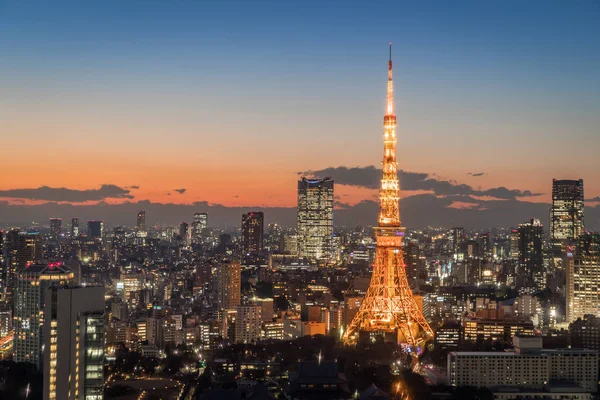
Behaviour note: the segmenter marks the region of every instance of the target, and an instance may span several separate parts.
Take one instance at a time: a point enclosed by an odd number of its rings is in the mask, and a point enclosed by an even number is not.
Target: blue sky
[[[87,189],[105,183],[125,184],[124,169],[131,184],[145,179],[145,187],[157,187],[145,197],[158,201],[167,186],[189,187],[185,200],[218,200],[225,190],[224,204],[233,196],[211,178],[184,180],[172,164],[179,163],[194,176],[232,177],[239,169],[252,169],[274,182],[268,190],[282,190],[279,197],[292,199],[295,172],[329,167],[377,165],[381,156],[381,121],[385,96],[385,74],[388,42],[392,41],[400,140],[398,147],[400,167],[488,188],[498,186],[548,193],[551,177],[584,178],[589,196],[600,195],[600,171],[597,153],[600,146],[600,4],[596,1],[428,1],[262,1],[250,2],[163,0],[133,1],[0,1],[0,128],[12,151],[4,157],[8,165],[26,157],[41,158],[53,149],[59,156],[45,159],[48,171],[21,173],[19,179],[5,180],[0,189],[60,184]],[[242,174],[228,185],[238,187],[240,202],[250,205],[260,194],[238,181],[249,177]],[[65,156],[73,156],[73,163],[88,163],[88,174],[68,172]],[[470,170],[487,173],[478,179],[465,176]]]

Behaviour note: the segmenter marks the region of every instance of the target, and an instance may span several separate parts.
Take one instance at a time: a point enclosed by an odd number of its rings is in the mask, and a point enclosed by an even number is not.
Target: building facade
[[[317,179],[308,179],[303,177],[298,183],[298,213],[297,217],[298,227],[298,253],[299,257],[306,258],[313,261],[328,260],[332,258],[333,254],[333,216],[334,194],[334,182],[331,178]]]
[[[539,220],[532,218],[529,222],[518,225],[518,268],[517,272],[518,280],[518,286],[529,289],[531,292],[542,290],[546,287],[546,276],[543,261],[543,227]]]
[[[79,400],[102,400],[104,388],[104,287],[82,287],[54,286],[46,290],[45,297],[43,335],[44,341],[44,400],[72,399]]]
[[[232,309],[241,304],[241,264],[236,261],[224,261],[218,265],[217,269],[218,291],[218,304],[220,309]]]
[[[261,306],[256,305],[256,306],[236,306],[235,333],[235,341],[241,343],[250,343],[258,341],[261,337],[262,317],[261,318],[262,310]]]
[[[193,216],[193,220],[191,228],[192,244],[202,244],[202,239],[203,231],[207,228],[208,224],[208,214],[201,212],[196,212]]]
[[[44,318],[45,290],[54,284],[72,284],[75,275],[59,263],[50,263],[48,264],[33,264],[18,273],[14,303],[14,329],[15,333],[14,342],[14,358],[16,362],[28,362],[40,366],[40,359],[42,340],[42,325]]]
[[[264,212],[251,212],[242,215],[242,247],[244,255],[258,254],[262,251],[263,247],[264,223]]]
[[[452,352],[448,354],[448,378],[451,386],[463,386],[486,387],[494,392],[496,389],[509,387],[533,389],[537,392],[545,390],[555,382],[569,383],[578,386],[580,390],[589,393],[597,392],[598,386],[597,376],[598,372],[598,351],[586,349],[569,349],[547,350],[542,349],[542,337],[521,337],[517,336],[514,341],[515,351],[495,352]]]
[[[582,179],[576,180],[558,180],[554,179],[552,189],[552,203],[550,211],[550,237],[552,250],[554,255],[555,263],[560,261],[566,245],[575,240],[584,232],[584,188]]]
[[[580,236],[578,243],[572,251],[566,254],[566,284],[567,322],[572,322],[589,314],[600,317],[600,234],[586,234]]]

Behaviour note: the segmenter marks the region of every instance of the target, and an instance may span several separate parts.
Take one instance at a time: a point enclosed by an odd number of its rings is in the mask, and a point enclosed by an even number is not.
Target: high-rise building
[[[333,256],[333,215],[334,193],[334,182],[331,178],[317,179],[308,179],[304,177],[298,182],[298,212],[297,216],[298,226],[298,253],[299,257],[306,258],[310,260],[330,260]]]
[[[450,234],[450,245],[452,254],[457,258],[462,246],[465,241],[465,233],[464,228],[460,227],[452,227]]]
[[[6,233],[5,243],[6,253],[6,271],[5,278],[7,293],[12,293],[16,282],[17,273],[22,270],[28,265],[42,260],[42,242],[39,233],[35,232],[22,232],[15,229]]]
[[[74,216],[71,220],[71,237],[74,238],[78,237],[79,235],[79,218],[75,217]]]
[[[202,239],[203,231],[207,228],[208,224],[208,214],[201,212],[196,212],[193,217],[192,228],[192,244],[198,244],[202,243]]]
[[[44,322],[43,327],[44,353],[43,357],[44,371],[44,400],[71,399],[84,400],[103,399],[104,381],[103,363],[104,357],[104,287],[81,287],[53,286],[45,291]]]
[[[519,230],[517,229],[511,229],[511,232],[509,238],[509,258],[513,260],[518,260],[519,258]]]
[[[60,218],[50,218],[50,234],[53,239],[58,239],[62,233],[62,219]]]
[[[232,309],[241,304],[241,264],[236,261],[222,261],[217,268],[218,292],[218,304],[220,309]]]
[[[16,362],[31,362],[39,367],[42,339],[42,328],[45,300],[45,290],[54,284],[71,284],[75,275],[60,263],[49,263],[47,264],[34,264],[30,265],[18,273],[14,303],[14,358]]]
[[[87,222],[87,232],[88,238],[102,238],[104,229],[104,225],[103,221],[101,221],[91,220]]]
[[[554,179],[552,189],[552,203],[550,211],[550,237],[552,249],[554,255],[555,263],[560,263],[563,257],[565,246],[576,240],[584,231],[584,188],[582,179],[576,180],[558,180]]]
[[[258,341],[260,339],[262,322],[261,316],[262,312],[261,306],[255,305],[250,306],[239,306],[235,307],[236,312],[235,323],[235,341],[242,343],[250,343]]]
[[[145,233],[146,231],[146,215],[145,210],[142,210],[138,212],[137,216],[136,227],[136,231],[139,233]]]
[[[417,288],[419,285],[419,280],[426,280],[426,270],[424,260],[421,259],[421,254],[419,244],[416,240],[406,242],[404,247],[403,256],[404,254],[405,269],[409,285],[413,288]]]
[[[189,227],[189,226],[187,222],[181,222],[179,226],[179,234],[184,241],[187,236]]]
[[[535,290],[543,290],[546,286],[545,271],[543,265],[543,227],[538,219],[531,219],[529,222],[518,225],[518,247],[519,251],[517,276],[520,280],[518,286]]]
[[[600,285],[600,234],[585,234],[580,237],[577,246],[568,248],[570,251],[566,255],[566,282],[567,322],[572,322],[589,314],[600,317],[600,301],[599,297]]]
[[[261,252],[263,248],[264,217],[264,216],[263,212],[251,212],[242,215],[242,242],[243,252],[245,255],[250,254],[257,254]]]

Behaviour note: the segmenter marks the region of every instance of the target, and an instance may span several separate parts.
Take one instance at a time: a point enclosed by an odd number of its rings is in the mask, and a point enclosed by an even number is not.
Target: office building
[[[542,349],[542,338],[538,336],[516,336],[513,342],[515,351],[493,352],[452,352],[448,354],[448,376],[450,385],[455,387],[464,386],[485,387],[494,392],[495,398],[508,399],[520,398],[518,392],[513,391],[512,397],[504,397],[501,393],[509,388],[526,390],[530,393],[552,393],[565,388],[564,384],[569,384],[572,393],[592,393],[597,391],[598,387],[597,375],[598,371],[598,351],[586,349],[562,349],[550,350]],[[573,397],[541,397],[537,395],[526,398],[565,398],[569,399]]]
[[[87,222],[87,232],[88,238],[92,238],[93,239],[98,238],[102,238],[104,229],[104,226],[103,221],[99,221],[91,220]]]
[[[593,315],[585,314],[583,318],[579,318],[575,321],[569,324],[569,334],[571,347],[576,348],[582,348],[600,350],[600,317]]]
[[[519,258],[519,230],[517,229],[511,229],[511,231],[509,237],[509,258],[513,260],[518,260]]]
[[[252,343],[258,341],[261,335],[262,319],[261,315],[262,313],[262,308],[258,305],[253,305],[251,306],[239,306],[235,307],[236,312],[235,325],[235,341],[241,343]]]
[[[434,339],[435,348],[442,350],[458,350],[461,340],[461,325],[459,321],[446,321],[440,326],[436,329]]]
[[[550,211],[550,239],[555,262],[560,263],[566,246],[579,237],[584,231],[584,188],[582,179],[576,180],[558,180],[554,179],[552,189],[552,203]]]
[[[18,230],[12,230],[6,233],[5,243],[6,253],[6,287],[8,295],[12,293],[16,282],[17,273],[22,270],[28,265],[42,260],[42,241],[38,232],[22,232]]]
[[[232,309],[241,304],[241,264],[236,261],[225,261],[220,263],[217,267],[218,295],[218,304],[220,309]]]
[[[464,228],[460,227],[455,227],[451,229],[449,237],[450,241],[450,248],[451,254],[453,254],[455,259],[457,259],[466,238],[465,235]]]
[[[506,317],[501,303],[493,302],[478,308],[475,315],[464,317],[463,321],[462,338],[463,341],[482,342],[488,340],[510,343],[517,334],[531,335],[535,333],[535,329],[532,320],[525,318]]]
[[[146,233],[146,215],[145,210],[140,210],[137,215],[136,226],[136,232],[139,233]]]
[[[333,257],[333,215],[334,193],[334,182],[331,178],[319,179],[308,179],[303,177],[298,183],[298,212],[297,217],[298,225],[298,253],[299,257],[306,258],[312,261],[327,261]]]
[[[419,280],[426,280],[427,276],[425,260],[421,258],[421,254],[418,242],[414,240],[405,242],[403,253],[404,257],[405,269],[409,285],[410,285],[411,289],[415,289],[419,287]]]
[[[71,220],[71,237],[74,238],[78,237],[79,235],[79,218],[75,217],[74,216]]]
[[[192,244],[202,244],[202,239],[203,231],[207,228],[208,224],[208,213],[195,212],[193,216],[192,229],[191,236],[192,234]]]
[[[60,218],[50,218],[50,235],[53,239],[57,239],[61,236],[62,232],[62,219]]]
[[[188,235],[189,224],[186,222],[181,222],[179,226],[179,235],[183,241],[185,241]]]
[[[15,362],[28,362],[40,366],[40,357],[42,340],[42,328],[45,300],[45,290],[54,284],[71,284],[75,275],[60,263],[50,263],[46,264],[32,264],[18,273],[14,303],[14,320],[13,327],[15,332],[14,341]]]
[[[81,400],[103,400],[104,382],[104,287],[82,287],[54,286],[46,290],[45,297],[43,332],[44,344],[44,400],[76,399]]]
[[[12,310],[8,309],[0,311],[0,338],[2,338],[10,334],[12,330],[13,326],[13,319]]]
[[[600,234],[588,234],[580,235],[577,245],[571,251],[567,253],[565,258],[566,272],[566,284],[567,322],[572,322],[589,314],[600,317]]]
[[[521,288],[527,288],[530,292],[543,290],[546,286],[545,271],[543,264],[543,227],[539,220],[532,218],[529,222],[518,225],[518,255],[517,286]]]
[[[263,248],[264,215],[263,212],[251,212],[242,215],[242,246],[244,255],[257,254],[261,252]]]

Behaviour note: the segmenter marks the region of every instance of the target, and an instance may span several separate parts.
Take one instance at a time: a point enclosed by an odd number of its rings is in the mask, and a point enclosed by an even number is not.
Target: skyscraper
[[[241,264],[236,261],[223,261],[217,266],[218,294],[218,304],[220,309],[231,309],[241,304]]]
[[[192,228],[192,244],[198,244],[202,243],[202,238],[203,230],[207,228],[208,217],[207,213],[196,212],[193,217]]]
[[[53,239],[58,239],[62,233],[62,219],[60,218],[50,218],[50,234]]]
[[[5,276],[7,288],[7,293],[11,294],[13,292],[16,282],[17,273],[25,268],[29,264],[41,261],[42,257],[42,242],[39,233],[35,232],[22,232],[16,229],[6,233],[5,243],[6,251],[6,272]]]
[[[59,263],[49,263],[47,264],[34,264],[30,265],[18,273],[14,303],[14,358],[16,362],[29,362],[39,366],[40,361],[43,315],[45,300],[45,290],[55,283],[64,284],[70,284],[73,280],[74,274]]]
[[[554,179],[552,190],[552,203],[550,211],[550,235],[552,250],[555,258],[561,259],[566,245],[577,240],[580,235],[584,233],[584,193],[583,180],[558,180]]]
[[[71,220],[71,237],[74,238],[78,237],[79,235],[79,218],[75,217],[74,216]]]
[[[569,247],[566,256],[566,284],[567,322],[573,322],[579,318],[583,318],[585,314],[591,314],[600,317],[600,302],[599,298],[600,284],[600,234],[583,234],[575,247]]]
[[[264,217],[264,216],[263,212],[251,212],[242,215],[242,244],[244,254],[257,254],[261,252],[263,248]]]
[[[45,298],[43,332],[44,350],[43,360],[44,368],[44,400],[71,399],[103,399],[104,371],[104,287],[81,287],[53,286],[44,292]]]
[[[543,227],[538,219],[531,219],[529,222],[518,225],[518,270],[517,275],[519,279],[518,286],[528,289],[528,291],[543,290],[546,286],[545,273],[543,263],[543,251],[542,247],[543,241]]]
[[[312,261],[328,260],[332,258],[333,254],[333,215],[334,193],[334,182],[331,178],[317,179],[308,179],[304,177],[298,183],[298,211],[297,215],[298,227],[298,251],[299,257],[307,258]]]
[[[403,250],[406,274],[409,284],[413,289],[418,288],[419,283],[419,279],[426,280],[426,270],[424,261],[421,258],[421,254],[418,241],[413,240],[406,243]]]
[[[146,231],[146,217],[145,210],[142,210],[138,212],[137,216],[136,227],[136,231],[139,233],[145,233]]]
[[[91,220],[87,222],[87,234],[89,238],[102,238],[104,226],[103,221],[102,221]]]

